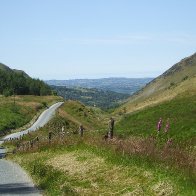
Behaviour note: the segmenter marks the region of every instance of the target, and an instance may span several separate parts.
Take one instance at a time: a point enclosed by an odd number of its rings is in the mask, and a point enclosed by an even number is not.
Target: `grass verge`
[[[125,154],[120,153],[116,148],[111,148],[112,143],[103,142],[97,145],[96,138],[88,137],[82,139],[77,136],[71,136],[65,139],[64,144],[59,144],[58,140],[50,145],[48,144],[41,145],[39,149],[34,149],[30,152],[19,153],[12,157],[11,158],[23,166],[30,174],[40,188],[44,190],[46,195],[129,195],[195,195],[194,183],[191,180],[178,170],[173,169],[157,162],[152,161],[148,157]]]

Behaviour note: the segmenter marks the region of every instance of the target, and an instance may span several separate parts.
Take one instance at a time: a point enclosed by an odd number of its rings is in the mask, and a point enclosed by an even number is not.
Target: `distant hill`
[[[27,73],[22,70],[13,69],[13,72],[20,74],[26,77],[26,78],[30,78],[30,77]]]
[[[196,86],[196,53],[191,56],[183,59],[178,63],[177,63],[170,68],[161,75],[153,80],[149,83],[146,86],[129,98],[129,101],[124,105],[121,107],[126,107],[128,112],[144,108],[144,107],[159,103],[168,100],[170,100],[179,95],[186,92],[188,94],[192,92],[195,92]]]
[[[4,64],[0,63],[0,69],[1,71],[12,72],[24,75],[26,77],[30,77],[28,74],[21,70],[13,69],[10,68]]]
[[[101,90],[108,91],[106,90],[113,91],[119,93],[130,94],[130,95],[134,93],[143,87],[154,78],[103,78],[101,79],[84,79],[64,80],[51,80],[45,81],[46,83],[50,85],[61,86],[65,86],[69,88],[77,87],[88,88],[95,88]]]
[[[0,64],[0,70],[5,71],[11,72],[12,70],[7,66],[1,63]]]
[[[21,95],[50,95],[52,92],[49,86],[42,81],[38,79],[33,79],[27,74],[23,71],[21,70],[11,69],[7,66],[1,63],[0,64],[0,94],[2,94],[6,96],[9,96],[14,94]]]
[[[120,104],[121,104],[131,95],[127,94],[124,94],[111,91],[105,91],[93,88],[93,89],[77,87],[78,88],[68,88],[64,86],[51,86],[57,93],[58,95],[63,97],[66,100],[75,100],[79,101],[84,104],[90,106],[95,106],[100,108],[104,110],[116,107]]]

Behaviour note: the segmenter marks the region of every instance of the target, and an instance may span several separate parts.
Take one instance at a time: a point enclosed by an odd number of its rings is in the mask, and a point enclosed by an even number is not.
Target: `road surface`
[[[0,159],[0,195],[10,195],[14,196],[19,195],[37,196],[41,195],[40,191],[36,188],[32,182],[32,181],[28,176],[22,169],[19,165],[16,164],[6,160],[2,159],[1,161]]]
[[[5,149],[4,149],[0,146],[0,195],[13,195],[11,196],[20,195],[33,195],[38,196],[36,195],[41,195],[39,190],[34,186],[31,180],[19,165],[3,159],[1,159],[4,155],[5,153]],[[3,138],[0,142],[0,145],[6,140],[8,140],[14,138],[18,138],[23,135],[29,133],[27,132],[35,131],[40,127],[42,127],[52,118],[55,113],[55,110],[63,104],[63,102],[60,102],[53,105],[42,113],[35,123],[29,128],[26,130],[8,135]]]

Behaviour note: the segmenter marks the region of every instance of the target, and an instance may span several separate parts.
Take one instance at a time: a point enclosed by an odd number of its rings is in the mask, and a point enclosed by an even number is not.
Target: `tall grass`
[[[168,137],[172,138],[179,143],[179,142],[191,139],[196,136],[196,125],[195,121],[196,117],[196,97],[192,96],[188,97],[184,96],[185,97],[179,97],[167,102],[159,104],[159,105],[147,108],[141,111],[136,112],[132,114],[128,114],[124,116],[122,120],[118,123],[116,129],[118,133],[125,136],[129,135],[142,136],[148,136],[156,134],[156,128],[157,122],[161,116],[163,120],[163,126],[161,131],[163,134],[167,119],[169,118],[170,124],[170,128],[168,133]]]
[[[18,156],[23,156],[23,162],[26,158],[26,165],[28,165],[28,169],[32,175],[36,176],[37,180],[41,182],[40,187],[48,191],[52,191],[51,186],[56,191],[59,189],[50,184],[59,176],[58,188],[64,181],[69,180],[68,178],[58,171],[45,165],[44,161],[56,155],[61,154],[65,151],[76,151],[74,150],[88,151],[98,156],[103,157],[109,164],[122,165],[123,167],[136,166],[143,169],[149,170],[154,173],[157,179],[162,178],[169,178],[177,187],[179,193],[185,193],[191,195],[195,191],[194,187],[196,176],[194,151],[191,149],[184,150],[178,146],[166,145],[160,144],[160,141],[155,138],[145,138],[143,139],[138,137],[125,139],[114,138],[113,140],[109,140],[105,141],[98,133],[89,132],[82,138],[77,135],[67,135],[63,140],[57,134],[50,143],[46,137],[40,138],[39,144],[24,149],[21,145],[18,150]],[[28,161],[28,157],[31,153],[36,154],[38,153],[39,158],[35,159],[33,163]],[[64,188],[72,194],[77,194],[69,187]],[[47,152],[45,157],[41,156],[43,152]],[[31,135],[31,139],[35,137],[35,135]]]

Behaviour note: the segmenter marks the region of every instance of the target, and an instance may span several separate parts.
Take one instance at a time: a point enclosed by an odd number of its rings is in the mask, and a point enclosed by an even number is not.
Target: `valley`
[[[83,87],[68,88],[64,86],[51,86],[52,89],[57,92],[57,95],[61,96],[66,100],[75,100],[79,101],[84,104],[88,106],[95,107],[99,108],[106,111],[106,110],[113,109],[119,106],[127,100],[130,95],[128,94],[119,93],[112,91],[106,90],[108,91],[100,90],[99,90],[95,88],[81,88]]]
[[[70,97],[65,100],[58,96],[13,95],[6,97],[2,95],[0,104],[3,115],[1,119],[2,135],[7,135],[11,128],[17,128],[25,124],[31,120],[35,114],[38,114],[52,104],[56,102],[64,100],[64,103],[58,108],[54,117],[44,126],[33,132],[23,136],[18,140],[6,141],[3,145],[9,149],[9,151],[14,150],[15,154],[10,154],[7,158],[21,165],[31,176],[38,187],[43,190],[45,195],[162,195],[195,195],[196,191],[194,186],[196,174],[195,161],[195,134],[196,129],[195,125],[196,113],[196,85],[195,80],[196,68],[195,54],[177,64],[127,99],[125,102],[111,110],[104,111],[98,107],[87,106],[74,98]],[[108,122],[111,116],[115,119],[114,134],[114,138],[109,139],[107,133],[109,131]],[[162,117],[162,126],[159,133],[157,130],[157,123]],[[80,136],[80,128],[81,124],[84,128],[84,136]],[[53,87],[62,91],[68,87]],[[12,123],[13,116],[19,118]],[[169,125],[166,132],[165,126],[169,121]],[[18,107],[17,111],[11,107]],[[80,93],[74,96],[82,96]],[[82,87],[80,90],[86,91]],[[101,96],[103,91],[99,91]],[[99,96],[94,96],[99,100]]]

